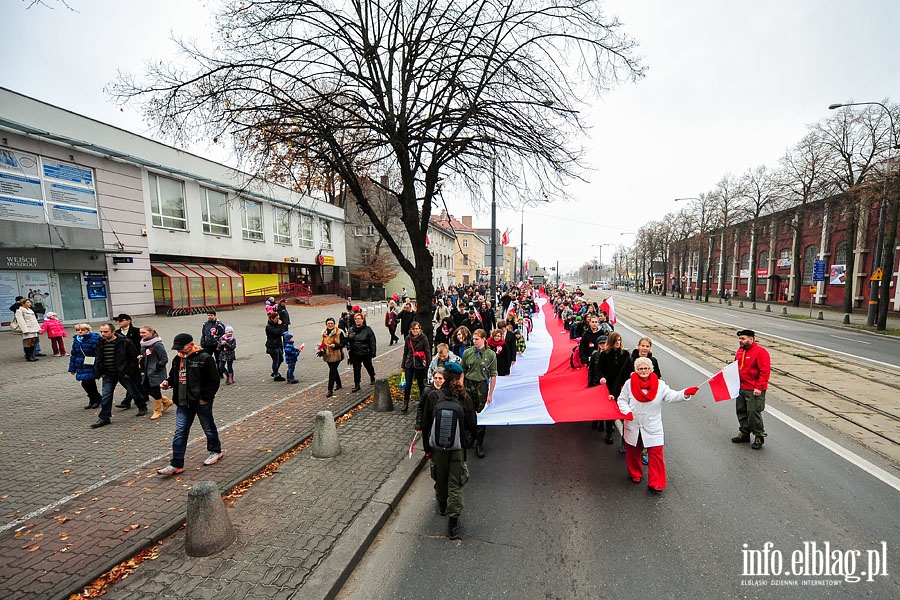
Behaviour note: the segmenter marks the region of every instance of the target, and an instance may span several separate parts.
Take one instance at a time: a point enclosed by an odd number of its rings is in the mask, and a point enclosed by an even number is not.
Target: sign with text
[[[825,281],[826,261],[824,260],[815,260],[813,270],[813,282]]]

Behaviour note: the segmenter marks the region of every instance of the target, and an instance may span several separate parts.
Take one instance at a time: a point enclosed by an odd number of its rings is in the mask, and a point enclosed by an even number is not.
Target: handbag
[[[15,317],[13,317],[13,318],[9,325],[9,329],[14,332],[19,333],[21,333],[21,327]]]
[[[426,359],[426,355],[424,351],[415,351],[412,340],[409,341],[412,353],[413,359],[413,368],[419,370],[424,369],[427,367],[425,359]]]

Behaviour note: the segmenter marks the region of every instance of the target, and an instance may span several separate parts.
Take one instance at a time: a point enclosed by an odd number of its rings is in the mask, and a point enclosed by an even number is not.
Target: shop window
[[[242,238],[249,240],[260,241],[264,240],[262,209],[262,203],[245,199],[241,199],[242,227]]]
[[[274,234],[274,239],[275,243],[291,245],[291,211],[274,206],[274,218],[273,222]]]
[[[184,200],[184,189],[183,182],[152,173],[148,174],[149,181],[152,222],[154,226],[182,230],[187,230]]]
[[[298,229],[299,243],[301,247],[311,248],[314,247],[313,230],[313,221],[311,216],[300,213],[298,216]]]
[[[201,197],[202,219],[203,229],[204,233],[222,236],[230,236],[230,229],[227,198],[226,194],[218,191],[205,188],[201,188]]]

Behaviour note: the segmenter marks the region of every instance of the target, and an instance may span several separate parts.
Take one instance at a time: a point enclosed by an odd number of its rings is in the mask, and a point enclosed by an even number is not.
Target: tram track
[[[900,378],[896,369],[845,355],[777,339],[767,339],[764,345],[772,356],[772,375],[769,388],[775,388],[777,395],[799,409],[893,460],[900,456]],[[723,365],[732,362],[736,348],[732,331],[721,324],[699,316],[693,316],[687,321],[683,312],[640,301],[627,296],[616,296],[617,315],[630,325],[713,365]]]

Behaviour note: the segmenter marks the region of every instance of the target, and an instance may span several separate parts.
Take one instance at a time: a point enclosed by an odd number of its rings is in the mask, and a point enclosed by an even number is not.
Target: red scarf
[[[505,340],[495,341],[492,337],[487,340],[487,345],[497,353],[497,348],[502,348],[505,344]]]
[[[655,399],[659,388],[659,379],[656,374],[651,372],[648,380],[645,382],[641,379],[637,372],[632,372],[630,379],[631,391],[634,398],[640,402],[649,402]],[[647,393],[643,392],[642,385],[649,388]]]

